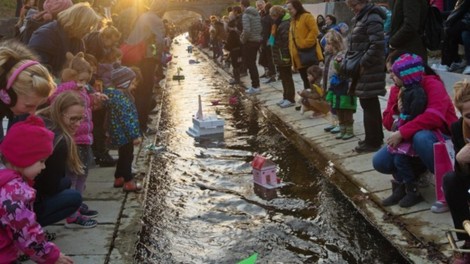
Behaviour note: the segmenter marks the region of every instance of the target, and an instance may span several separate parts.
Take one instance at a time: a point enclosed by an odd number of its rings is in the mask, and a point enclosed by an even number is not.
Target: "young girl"
[[[98,93],[89,94],[86,87],[92,76],[92,69],[89,63],[84,58],[84,54],[80,51],[75,57],[71,53],[67,53],[68,62],[66,67],[62,72],[62,83],[58,87],[54,94],[48,99],[51,104],[59,94],[66,91],[72,91],[77,92],[85,103],[85,111],[84,118],[74,136],[74,140],[78,147],[78,151],[81,161],[84,166],[84,170],[82,174],[71,173],[70,176],[72,180],[72,187],[74,188],[83,194],[88,173],[91,154],[91,145],[93,141],[93,130],[92,113],[93,105],[106,100],[106,96],[102,93]],[[87,216],[96,216],[97,212],[93,210],[88,210],[87,204],[83,204],[80,210],[80,214]]]
[[[86,52],[94,56],[100,63],[109,53],[113,52],[113,50],[119,43],[120,37],[121,39],[121,34],[116,27],[112,26],[112,22],[108,22],[107,25],[100,30],[99,31],[95,31],[87,35],[84,39],[86,50]]]
[[[19,122],[12,126],[0,145],[1,158],[0,179],[0,242],[0,259],[2,263],[16,263],[19,251],[21,251],[37,263],[73,263],[72,259],[62,254],[55,244],[46,241],[43,229],[36,221],[36,216],[32,209],[35,198],[35,192],[31,185],[35,178],[45,167],[44,162],[52,152],[54,134],[45,128],[44,123],[41,119],[35,116],[30,116],[24,121]]]
[[[66,218],[66,228],[91,228],[97,225],[96,221],[82,216],[77,212],[82,203],[82,198],[81,193],[74,189],[71,189],[71,179],[67,175],[69,170],[75,174],[83,174],[83,165],[78,154],[76,145],[73,137],[79,127],[83,119],[85,111],[84,103],[79,94],[72,91],[67,91],[58,95],[50,106],[37,112],[45,121],[48,128],[55,133],[54,148],[52,155],[45,161],[46,167],[36,178],[34,187],[37,191],[35,205],[34,209],[37,215],[38,222],[43,226],[52,224]]]
[[[349,83],[346,77],[341,72],[341,67],[345,54],[345,48],[343,39],[340,33],[333,30],[328,32],[325,36],[327,42],[325,48],[329,55],[328,62],[325,66],[325,76],[327,76],[327,85],[328,89],[327,91],[326,100],[330,103],[331,107],[336,113],[339,123],[340,133],[335,137],[338,139],[348,140],[354,137],[353,128],[353,115],[357,107],[357,100],[356,96],[349,95]]]
[[[125,192],[137,192],[141,190],[141,186],[134,181],[132,173],[132,167],[134,146],[141,144],[141,131],[140,133],[137,111],[134,104],[134,99],[132,92],[137,86],[139,80],[136,76],[136,73],[129,68],[115,64],[111,76],[114,87],[110,87],[103,90],[109,99],[105,104],[108,112],[108,121],[107,119],[108,131],[111,145],[119,147],[119,156],[116,167],[115,176],[114,187],[118,188],[122,187]]]
[[[427,105],[427,96],[421,84],[424,74],[424,64],[421,58],[414,54],[405,53],[397,58],[393,61],[388,61],[387,66],[390,70],[392,79],[399,90],[397,95],[398,99],[397,107],[398,115],[396,115],[392,128],[393,133],[417,116],[423,113]],[[405,185],[409,185],[416,181],[415,172],[414,174],[413,166],[416,155],[413,149],[411,140],[403,140],[395,146],[388,146],[388,151],[394,155],[394,163],[396,167],[396,171],[392,182],[395,186],[391,195],[382,201],[383,206],[390,206],[398,203],[402,207],[410,207],[424,200],[418,191],[410,192],[405,192]],[[441,202],[445,203],[442,195]],[[437,179],[440,183],[443,179]]]
[[[324,100],[325,93],[320,84],[323,73],[323,70],[318,66],[314,65],[307,68],[307,75],[312,87],[309,89],[305,89],[299,93],[301,98],[300,102],[302,105],[301,110],[301,114],[307,111],[313,111],[312,118],[315,118],[326,114],[329,112],[330,108],[329,104]]]

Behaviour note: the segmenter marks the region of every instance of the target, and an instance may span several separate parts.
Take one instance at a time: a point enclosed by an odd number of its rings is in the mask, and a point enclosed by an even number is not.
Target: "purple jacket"
[[[33,205],[36,193],[35,190],[28,185],[17,171],[4,168],[0,170],[0,237],[0,264],[15,262],[18,256],[19,250],[27,255],[34,261],[38,263],[54,263],[59,259],[60,252],[56,245],[46,241],[44,232],[42,228],[36,220],[36,216],[33,210]]]
[[[92,130],[93,132],[92,111],[92,101],[88,93],[85,88],[79,88],[74,80],[69,82],[59,84],[55,92],[48,99],[49,103],[52,103],[54,100],[60,93],[71,90],[79,93],[85,104],[85,116],[74,136],[75,142],[78,145],[91,145],[93,142],[93,135]]]

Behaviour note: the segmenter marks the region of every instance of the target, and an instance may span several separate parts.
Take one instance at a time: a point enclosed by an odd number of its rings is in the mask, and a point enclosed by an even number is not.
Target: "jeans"
[[[49,197],[40,198],[35,201],[34,208],[36,215],[38,223],[43,227],[57,222],[62,220],[76,212],[79,208],[82,203],[82,197],[80,193],[76,190],[72,189],[66,189],[61,192]]]
[[[372,162],[374,169],[385,174],[393,174],[399,182],[401,177],[405,181],[411,177],[403,173],[397,174],[399,168],[406,170],[412,168],[413,172],[413,179],[417,170],[422,171],[424,165],[426,169],[433,173],[434,173],[434,161],[433,144],[437,142],[437,138],[433,131],[424,130],[416,132],[412,139],[413,147],[418,157],[411,160],[411,167],[407,167],[403,160],[396,161],[395,154],[390,153],[387,149],[387,145],[383,147],[374,154]],[[398,161],[398,168],[396,164]]]
[[[258,69],[256,63],[257,54],[260,44],[261,43],[255,42],[248,42],[243,45],[243,54],[245,65],[248,69],[250,76],[251,80],[251,84],[253,88],[258,88],[260,87],[260,83]]]

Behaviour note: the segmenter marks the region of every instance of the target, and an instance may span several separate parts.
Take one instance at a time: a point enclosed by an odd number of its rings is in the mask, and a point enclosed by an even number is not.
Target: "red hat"
[[[22,168],[28,167],[41,160],[46,158],[52,154],[54,134],[46,128],[43,120],[36,116],[31,115],[24,121],[16,123],[9,129],[0,146],[0,151],[5,159],[14,166]]]

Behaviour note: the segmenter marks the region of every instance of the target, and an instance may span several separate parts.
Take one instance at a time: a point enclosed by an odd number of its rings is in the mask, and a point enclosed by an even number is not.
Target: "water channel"
[[[407,263],[397,250],[366,221],[328,179],[327,173],[318,170],[275,128],[279,125],[263,116],[256,103],[238,96],[238,104],[228,105],[228,98],[239,95],[208,61],[206,57],[197,52],[190,54],[186,51],[188,41],[180,36],[172,51],[174,57],[170,68],[164,94],[157,143],[167,146],[167,151],[157,156],[153,161],[147,192],[143,225],[135,259],[137,263],[236,263],[256,252],[259,254],[257,263]],[[187,135],[186,131],[191,124],[191,117],[197,111],[197,95],[202,96],[204,112],[211,114],[216,112],[225,119],[225,132],[223,137],[214,137],[198,140]],[[287,185],[272,191],[254,187],[250,163],[255,153],[263,154],[278,165],[277,175]],[[181,68],[186,80],[172,82],[171,77],[177,67]],[[219,105],[212,107],[212,100],[219,100]],[[191,59],[199,61],[199,64],[188,64]]]

